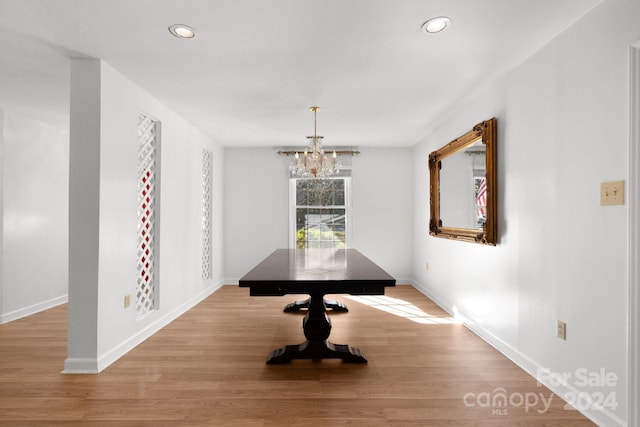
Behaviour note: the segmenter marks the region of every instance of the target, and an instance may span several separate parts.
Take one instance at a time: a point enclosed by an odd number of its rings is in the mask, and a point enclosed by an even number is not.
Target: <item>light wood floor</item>
[[[275,348],[304,341],[301,325],[303,315],[282,313],[283,306],[295,297],[249,297],[247,289],[227,285],[98,375],[60,375],[66,355],[66,306],[60,307],[0,326],[0,426],[12,426],[267,426],[556,426],[561,427],[594,425],[576,411],[564,409],[564,402],[554,395],[547,411],[542,402],[530,408],[517,407],[520,397],[533,401],[534,394],[548,399],[552,393],[460,324],[452,324],[447,315],[415,289],[407,285],[388,289],[387,296],[404,301],[400,310],[414,310],[411,320],[338,295],[337,299],[348,304],[351,312],[331,314],[333,328],[330,341],[360,347],[369,360],[369,364],[345,364],[337,360],[297,360],[288,365],[265,365],[266,356]],[[490,403],[501,391],[515,403],[501,407]],[[383,298],[376,304],[388,304]]]

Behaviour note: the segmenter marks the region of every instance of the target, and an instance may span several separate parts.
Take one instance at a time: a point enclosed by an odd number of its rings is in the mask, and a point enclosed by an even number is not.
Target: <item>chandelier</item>
[[[330,157],[325,154],[321,142],[323,137],[317,135],[317,113],[321,108],[317,106],[313,106],[309,108],[314,114],[314,136],[306,136],[310,141],[310,147],[306,149],[302,155],[296,152],[289,168],[293,176],[308,178],[324,177],[333,175],[338,173],[341,166],[335,150]]]

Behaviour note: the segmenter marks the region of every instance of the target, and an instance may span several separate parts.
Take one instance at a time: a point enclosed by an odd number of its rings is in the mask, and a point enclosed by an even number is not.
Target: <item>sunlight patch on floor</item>
[[[376,309],[387,312],[394,315],[405,318],[414,322],[422,324],[458,324],[463,322],[449,316],[444,316],[430,314],[417,307],[409,302],[399,299],[386,296],[367,296],[345,295],[344,298],[364,304]]]

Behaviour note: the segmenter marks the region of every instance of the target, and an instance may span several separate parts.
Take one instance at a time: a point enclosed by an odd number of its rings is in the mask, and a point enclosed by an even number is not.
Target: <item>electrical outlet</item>
[[[124,298],[124,307],[125,309],[129,307],[130,307],[130,303],[131,295],[125,295]]]
[[[425,271],[429,271],[429,269],[430,267],[428,262],[426,262],[425,265]]]
[[[558,337],[564,340],[566,340],[566,323],[562,321],[558,320],[557,321],[557,328],[556,332],[557,336]]]
[[[602,182],[600,189],[600,205],[603,206],[620,205],[624,205],[624,181],[615,181],[611,182]]]

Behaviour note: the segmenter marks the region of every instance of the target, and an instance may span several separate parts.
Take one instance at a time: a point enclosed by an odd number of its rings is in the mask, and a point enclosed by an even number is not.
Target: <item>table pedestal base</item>
[[[310,298],[307,302],[308,311],[303,320],[303,330],[307,341],[301,344],[294,345],[290,345],[274,350],[269,356],[267,360],[267,364],[285,364],[294,359],[310,359],[317,361],[326,358],[338,358],[349,363],[367,363],[367,360],[359,349],[341,344],[334,344],[328,341],[331,329],[331,322],[326,313],[326,303],[323,292],[315,292],[310,294]]]
[[[266,364],[286,364],[295,359],[312,359],[315,361],[328,358],[338,358],[347,363],[368,363],[360,349],[344,344],[333,344],[327,340],[321,341],[310,341],[308,340],[303,343],[296,345],[288,345],[271,352],[267,360]]]
[[[310,299],[296,301],[292,303],[286,305],[283,311],[286,312],[295,312],[309,307],[310,300]],[[332,300],[326,300],[322,299],[326,309],[331,309],[337,312],[348,312],[348,308],[345,304],[338,301]]]

